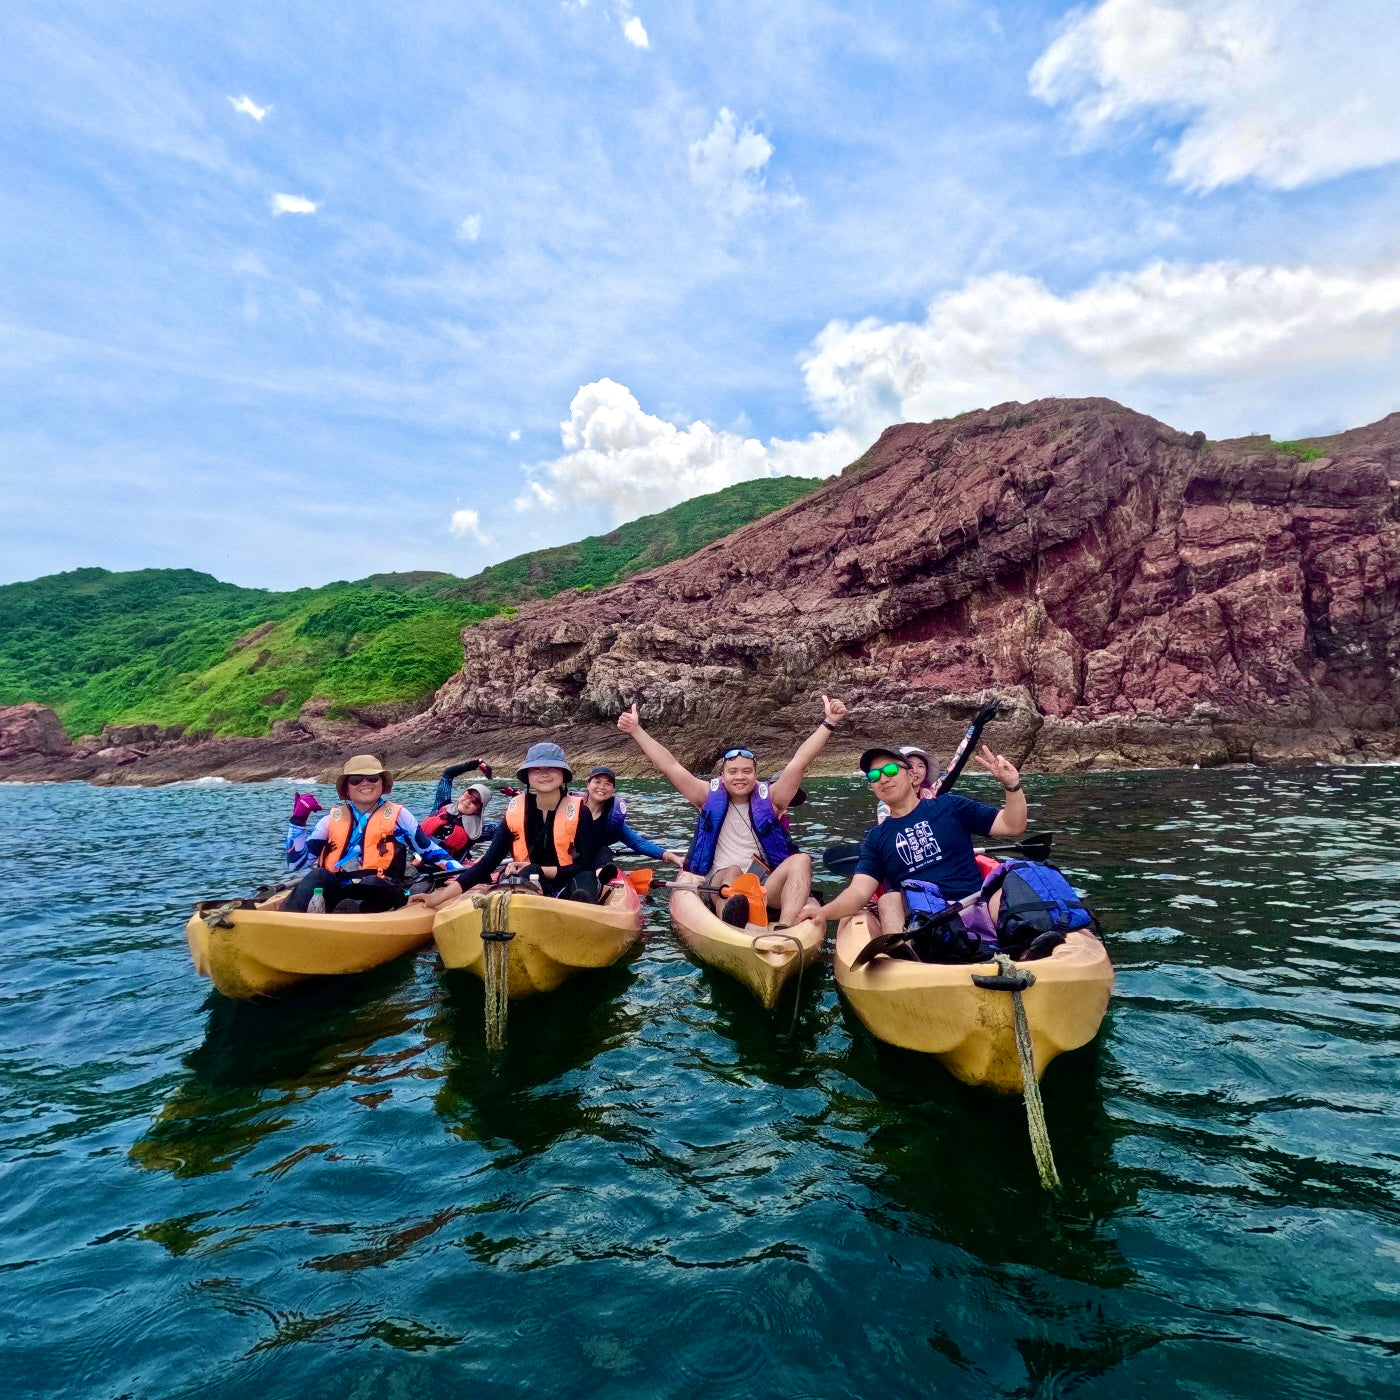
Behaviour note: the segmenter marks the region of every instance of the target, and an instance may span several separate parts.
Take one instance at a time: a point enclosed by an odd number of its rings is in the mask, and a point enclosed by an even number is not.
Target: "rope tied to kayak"
[[[805,969],[803,943],[793,934],[784,930],[772,929],[751,938],[751,947],[755,953],[775,952],[778,950],[761,947],[765,940],[776,939],[789,942],[793,945],[798,962],[796,984],[792,1018],[784,1038],[790,1038],[795,1034],[801,1003],[802,981]]]
[[[998,953],[995,958],[999,973],[994,975],[972,974],[974,984],[984,989],[1009,991],[1012,999],[1013,1027],[1023,1083],[1023,1093],[1032,1147],[1041,1184],[1048,1191],[1058,1191],[1062,1185],[1054,1162],[1042,1100],[1035,1072],[1033,1044],[1021,993],[1035,983],[1035,976],[1031,973],[1017,968],[1008,954]]]
[[[481,937],[483,945],[483,978],[485,989],[485,1036],[487,1049],[495,1051],[502,1049],[505,1043],[508,1012],[509,962],[508,944],[515,936],[508,926],[511,889],[496,887],[486,894],[473,896],[473,905],[481,911]]]

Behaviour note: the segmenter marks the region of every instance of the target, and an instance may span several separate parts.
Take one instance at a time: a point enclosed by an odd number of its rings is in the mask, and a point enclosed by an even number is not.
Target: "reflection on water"
[[[212,998],[189,968],[179,929],[195,895],[251,887],[272,871],[290,784],[162,790],[0,789],[0,817],[23,836],[13,897],[0,905],[0,1058],[6,1332],[12,1384],[19,1394],[349,1396],[602,1392],[611,1395],[1364,1395],[1392,1393],[1400,1330],[1400,1137],[1395,1128],[1399,996],[1389,969],[1400,918],[1396,769],[1107,775],[1032,780],[1033,824],[1058,830],[1056,857],[1100,909],[1120,977],[1100,1040],[1050,1066],[1043,1090],[1064,1196],[1039,1190],[1020,1104],[968,1089],[919,1057],[876,1045],[844,1010],[825,965],[771,1016],[740,986],[687,960],[656,909],[644,947],[621,966],[512,1007],[506,1049],[487,1052],[481,983],[442,972],[430,954],[267,1006]],[[824,782],[801,813],[811,849],[859,835],[869,796],[855,784]],[[677,840],[687,817],[672,796],[641,786],[629,801],[640,826]],[[139,873],[151,849],[192,852],[192,867]],[[102,855],[71,847],[93,823],[115,835]]]

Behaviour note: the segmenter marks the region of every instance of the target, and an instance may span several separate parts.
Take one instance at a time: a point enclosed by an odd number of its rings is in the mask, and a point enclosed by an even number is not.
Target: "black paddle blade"
[[[989,846],[982,848],[984,854],[991,855],[1017,856],[1034,862],[1043,862],[1048,860],[1055,832],[1043,832],[1026,836],[1019,842],[1010,844]]]
[[[844,878],[854,874],[862,846],[858,843],[830,847],[823,852],[822,861],[828,872]]]

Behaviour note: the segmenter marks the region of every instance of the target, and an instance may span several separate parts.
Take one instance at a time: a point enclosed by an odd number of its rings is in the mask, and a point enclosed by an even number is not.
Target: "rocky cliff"
[[[682,560],[596,593],[570,593],[464,630],[464,664],[426,713],[362,736],[364,744],[420,770],[471,750],[507,760],[543,731],[565,740],[574,759],[607,755],[637,768],[635,751],[612,724],[619,709],[637,699],[649,728],[698,766],[738,739],[779,758],[817,723],[822,691],[847,698],[854,721],[830,750],[831,766],[847,770],[864,739],[918,740],[945,752],[978,703],[999,696],[1006,716],[987,737],[1032,768],[1376,759],[1400,754],[1400,415],[1338,436],[1279,446],[1263,438],[1210,443],[1104,400],[1042,400],[889,429],[862,459],[816,493]],[[198,758],[161,745],[124,760],[119,781],[158,780],[180,766],[247,777],[323,765],[354,736],[305,731]],[[0,772],[35,776],[62,759],[0,757]]]
[[[1391,757],[1400,749],[1396,687],[1400,621],[1400,413],[1368,428],[1281,447],[1261,438],[1210,443],[1104,400],[1048,400],[889,429],[863,459],[814,495],[678,562],[597,594],[567,596],[464,632],[465,667],[395,739],[417,751],[487,732],[516,746],[542,727],[569,730],[576,748],[626,757],[630,748],[609,726],[618,709],[637,698],[649,728],[700,764],[738,738],[778,755],[813,728],[822,691],[843,695],[856,711],[842,754],[868,738],[920,739],[946,748],[978,702],[999,695],[1009,716],[990,736],[1037,768]]]

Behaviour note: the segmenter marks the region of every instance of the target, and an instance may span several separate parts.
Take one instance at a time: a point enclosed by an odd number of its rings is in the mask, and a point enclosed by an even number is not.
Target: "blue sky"
[[[12,1],[0,11],[0,483],[3,581],[82,566],[192,566],[240,583],[286,588],[395,567],[467,572],[526,549],[564,542],[747,476],[837,471],[890,423],[1049,394],[1103,394],[1211,437],[1266,430],[1279,439],[1355,426],[1400,408],[1400,11],[1376,0],[1107,0],[1099,4],[621,2],[319,6],[292,1],[224,7]]]

